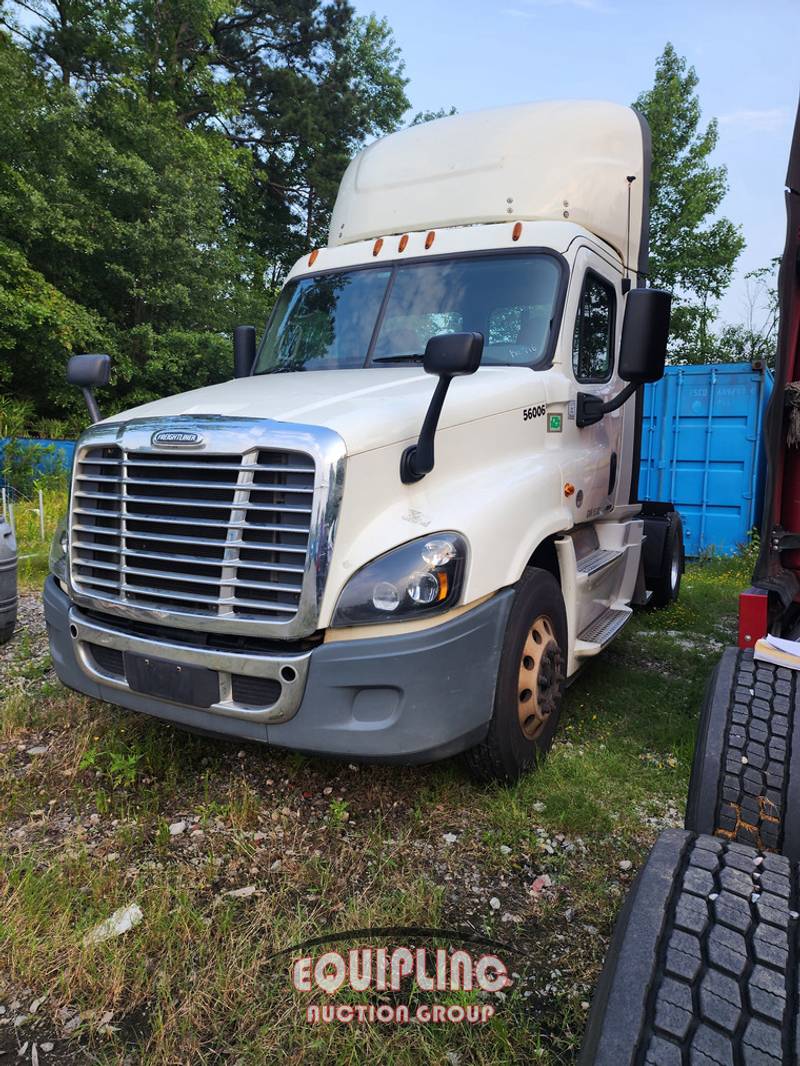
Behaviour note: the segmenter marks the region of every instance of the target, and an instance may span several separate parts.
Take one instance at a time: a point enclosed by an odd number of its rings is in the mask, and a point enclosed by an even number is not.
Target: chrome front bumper
[[[94,681],[124,691],[132,691],[124,678],[103,670],[92,655],[89,645],[99,645],[122,653],[130,652],[157,660],[202,667],[217,672],[219,678],[220,700],[208,708],[210,712],[260,723],[280,723],[290,720],[300,707],[305,689],[311,652],[277,655],[232,652],[192,646],[178,642],[135,635],[89,618],[73,605],[68,612],[69,630],[77,662],[85,674]],[[280,684],[280,694],[276,701],[265,707],[245,705],[234,701],[232,679],[233,674],[272,680]]]

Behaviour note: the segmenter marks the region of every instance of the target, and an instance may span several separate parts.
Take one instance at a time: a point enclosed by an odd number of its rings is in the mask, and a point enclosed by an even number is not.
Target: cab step
[[[575,647],[575,657],[587,657],[599,653],[619,632],[631,617],[633,612],[628,608],[615,608],[611,607],[604,611],[586,627],[578,636]]]
[[[624,549],[608,549],[598,548],[578,560],[576,568],[578,573],[589,576],[603,570],[624,554]]]

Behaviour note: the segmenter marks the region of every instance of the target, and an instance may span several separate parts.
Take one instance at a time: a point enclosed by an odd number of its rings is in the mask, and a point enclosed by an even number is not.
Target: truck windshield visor
[[[258,374],[286,371],[342,369],[395,366],[421,359],[428,340],[439,333],[482,332],[485,342],[482,365],[542,366],[548,363],[558,325],[556,313],[562,281],[562,262],[553,254],[542,252],[457,257],[327,272],[291,280],[280,294],[259,350],[254,372]]]

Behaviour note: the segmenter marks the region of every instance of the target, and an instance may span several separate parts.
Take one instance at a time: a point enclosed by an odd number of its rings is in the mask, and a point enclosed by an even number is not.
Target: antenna
[[[631,194],[632,184],[636,179],[635,175],[629,175],[626,179],[628,184],[627,187],[627,220],[626,243],[625,268],[625,275],[622,281],[621,286],[623,295],[630,291],[631,286],[630,269],[630,235],[631,213]]]

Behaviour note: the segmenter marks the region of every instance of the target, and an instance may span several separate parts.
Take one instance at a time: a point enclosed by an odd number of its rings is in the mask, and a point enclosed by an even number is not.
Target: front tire
[[[567,648],[567,630],[566,613],[559,584],[549,572],[536,568],[527,568],[519,582],[507,625],[498,672],[493,713],[485,740],[465,754],[467,766],[476,780],[511,782],[536,766],[550,748],[560,715],[565,675]]]

